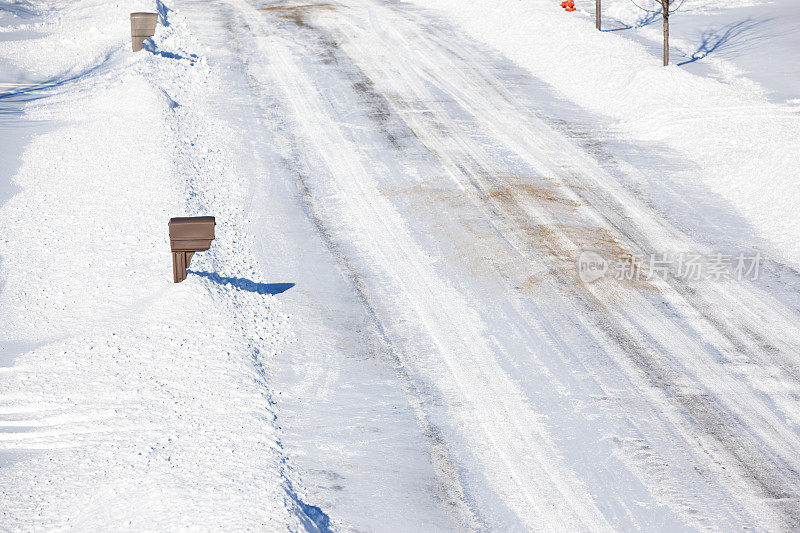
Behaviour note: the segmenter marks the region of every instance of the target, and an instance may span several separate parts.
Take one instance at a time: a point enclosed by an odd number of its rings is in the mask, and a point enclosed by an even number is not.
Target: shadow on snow
[[[9,113],[13,104],[21,104],[45,98],[51,94],[49,90],[54,89],[77,82],[86,77],[99,71],[106,66],[114,52],[113,50],[108,52],[98,63],[76,73],[54,77],[41,82],[28,84],[21,84],[12,90],[4,92],[0,92],[0,114]]]
[[[6,12],[23,19],[36,17],[37,13],[33,4],[27,1],[14,0],[9,3],[0,3],[0,12]]]
[[[239,290],[262,294],[276,295],[287,291],[296,285],[293,283],[259,283],[245,278],[229,277],[222,276],[216,273],[203,271],[186,270],[188,273],[203,277],[221,285],[229,285]]]
[[[730,52],[735,51],[746,44],[750,44],[770,38],[773,35],[761,34],[756,32],[757,27],[774,19],[763,19],[757,20],[749,17],[741,21],[732,23],[719,27],[710,27],[703,30],[700,35],[699,42],[695,51],[686,60],[677,65],[683,65],[695,62],[706,57],[711,54],[725,51]]]
[[[641,28],[649,25],[656,21],[656,19],[660,17],[662,11],[657,11],[651,12],[639,19],[632,25],[622,23],[621,21],[615,20],[615,22],[622,25],[619,27],[600,30],[606,32],[611,32]]]

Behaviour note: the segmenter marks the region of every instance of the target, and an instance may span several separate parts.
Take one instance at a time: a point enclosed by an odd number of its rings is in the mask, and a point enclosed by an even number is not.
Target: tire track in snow
[[[660,436],[636,420],[634,411],[627,411],[630,422],[644,434],[643,448],[675,442],[709,485],[724,480],[729,497],[728,512],[738,516],[744,508],[752,521],[766,520],[773,525],[797,521],[797,434],[782,416],[796,425],[796,326],[787,317],[795,317],[758,286],[683,287],[678,284],[654,283],[647,287],[581,286],[571,271],[575,252],[588,244],[648,253],[667,243],[679,250],[707,249],[707,245],[667,225],[633,194],[613,185],[614,180],[529,109],[521,106],[491,69],[498,65],[455,47],[420,15],[400,7],[380,10],[373,18],[383,22],[381,39],[359,50],[354,38],[364,31],[362,12],[380,8],[382,4],[355,0],[343,3],[345,10],[320,12],[313,25],[299,15],[293,18],[301,30],[320,33],[315,25],[337,29],[336,39],[326,38],[325,47],[340,46],[365,73],[351,86],[363,96],[361,104],[394,149],[399,135],[389,127],[391,115],[400,115],[412,133],[448,168],[448,175],[482,212],[515,259],[535,262],[547,280],[532,293],[564,304],[577,312],[583,333],[625,374],[658,415]],[[290,104],[296,130],[305,133],[287,142],[296,150],[289,160],[310,159],[296,174],[301,177],[304,200],[335,255],[341,259],[358,292],[382,328],[414,380],[425,381],[424,357],[436,352],[457,361],[451,344],[457,339],[471,344],[473,361],[490,352],[476,316],[460,330],[447,324],[452,317],[428,302],[454,301],[456,309],[470,306],[432,270],[430,259],[416,248],[399,215],[384,200],[371,177],[385,170],[368,166],[370,146],[352,147],[358,136],[335,111],[340,87],[320,87],[304,71],[303,60],[313,60],[311,54],[298,54],[294,35],[265,36],[265,56],[279,64],[270,66]],[[497,174],[496,160],[466,132],[478,128],[545,176],[556,178],[561,202],[542,202],[541,192],[526,196],[506,177]],[[690,522],[703,527],[702,510],[680,501],[680,480],[656,477],[649,490],[665,492]],[[546,511],[526,508],[530,495],[507,498],[528,525]],[[504,435],[508,453],[537,447],[489,426],[478,428],[486,435]],[[459,406],[468,393],[438,382],[441,399]],[[434,323],[443,331],[424,333],[432,343],[410,342],[407,329],[422,330]],[[450,367],[449,372],[479,380],[486,372],[505,373],[490,362],[477,373]],[[549,325],[553,342],[570,355],[563,324]],[[510,263],[498,267],[515,292],[522,283]],[[402,253],[391,250],[369,228],[385,228]],[[763,379],[753,370],[731,371],[733,362],[764,365]],[[505,497],[511,491],[509,479],[489,481]],[[746,321],[736,310],[744,302],[758,307]],[[545,319],[516,308],[529,327]],[[263,19],[249,16],[253,29],[269,34]],[[408,275],[424,280],[423,291],[407,285]],[[525,467],[507,462],[494,464],[508,473]],[[779,337],[757,321],[792,333]],[[426,321],[403,311],[403,306],[415,306]],[[564,475],[538,472],[539,483]],[[371,112],[383,96],[392,107]],[[390,306],[382,302],[387,294],[397,298]],[[770,406],[766,396],[781,404],[777,411]],[[400,318],[391,316],[393,306],[401,308]],[[346,58],[329,53],[332,64]],[[526,403],[521,393],[511,402]],[[553,490],[540,485],[532,490]]]
[[[424,395],[410,377],[399,356],[404,350],[388,333],[386,326],[378,313],[358,268],[352,264],[347,255],[341,248],[329,223],[325,220],[309,186],[310,178],[300,162],[303,158],[300,148],[300,142],[287,127],[275,132],[284,139],[284,148],[290,155],[283,157],[283,163],[296,179],[299,199],[306,215],[313,225],[330,253],[335,258],[351,285],[353,291],[367,313],[374,329],[371,334],[376,338],[378,345],[375,349],[389,356],[413,407],[419,424],[428,441],[430,461],[440,481],[441,498],[448,511],[453,514],[462,529],[484,530],[485,526],[464,493],[458,468],[447,449],[439,430],[426,415],[422,399]],[[244,29],[256,36],[264,31],[261,21],[250,16],[241,21]],[[277,110],[268,108],[267,112],[276,124],[285,121]],[[302,17],[295,13],[290,19],[302,26]],[[238,12],[247,13],[251,10],[246,7]],[[235,31],[230,27],[229,32]]]
[[[482,474],[528,527],[563,527],[565,523],[584,530],[609,527],[576,478],[561,464],[544,425],[530,408],[515,384],[495,362],[492,349],[486,343],[480,319],[451,287],[437,276],[429,258],[418,249],[404,227],[403,221],[375,187],[371,174],[377,170],[370,167],[364,153],[353,145],[325,99],[300,66],[293,64],[294,53],[279,36],[267,40],[275,80],[283,89],[306,158],[314,160],[314,170],[335,180],[315,185],[321,197],[336,196],[336,206],[327,205],[325,218],[332,219],[331,211],[336,211],[340,229],[344,220],[367,264],[379,265],[379,272],[370,272],[369,278],[379,277],[384,281],[371,281],[370,293],[382,294],[381,301],[394,301],[392,309],[403,316],[392,320],[392,335],[404,338],[401,325],[404,321],[424,335],[423,345],[409,357],[406,348],[403,364],[434,384],[447,403],[478,461],[483,463]],[[251,20],[250,27],[259,28],[259,20]]]
[[[664,320],[655,312],[651,323],[637,322],[632,316],[616,312],[607,305],[608,296],[590,287],[585,311],[587,315],[604,309],[603,319],[595,324],[610,336],[612,353],[621,347],[656,388],[672,392],[689,415],[716,442],[704,443],[711,458],[727,457],[727,463],[756,483],[756,489],[780,505],[794,523],[798,520],[797,499],[788,495],[795,493],[797,466],[786,461],[798,451],[797,436],[790,431],[781,431],[784,422],[762,406],[757,410],[742,407],[763,403],[720,368],[696,366],[686,369],[700,387],[697,394],[682,394],[675,381],[675,365],[687,365],[681,354],[700,353],[705,349],[677,330],[672,333],[686,344],[677,348],[656,340],[665,337],[651,327]],[[570,145],[554,143],[541,129],[530,128],[538,122],[502,89],[502,85],[476,61],[465,59],[434,31],[424,29],[424,22],[407,24],[402,16],[384,16],[390,29],[402,42],[396,49],[407,50],[427,41],[437,42],[422,52],[412,52],[418,61],[405,61],[411,72],[403,80],[408,83],[415,76],[432,78],[434,85],[458,101],[462,108],[472,113],[499,138],[534,165],[544,166],[543,172],[555,170],[549,162],[555,160],[568,177],[576,199],[595,210],[577,225],[606,227],[633,251],[656,251],[644,234],[667,235],[675,239],[674,232],[664,228],[643,209],[635,210],[637,203],[621,191],[611,191],[611,203],[591,191],[607,189],[591,162],[581,157],[572,157]],[[511,222],[501,223],[501,232],[513,242],[524,243],[528,235],[517,237],[520,221],[537,220],[540,227],[549,225],[553,228],[543,245],[550,248],[549,254],[528,257],[552,263],[552,257],[570,257],[569,265],[574,264],[574,255],[560,243],[570,244],[575,251],[586,244],[552,224],[552,213],[543,213],[539,206],[522,205],[510,197],[501,207],[488,192],[496,186],[487,180],[492,168],[477,161],[490,161],[463,136],[447,150],[448,137],[458,136],[459,126],[441,105],[433,123],[411,126],[417,133],[430,131],[426,144],[444,158],[463,153],[473,154],[477,159],[452,158],[452,175],[457,179],[464,177],[474,187],[481,202],[487,202],[489,214]],[[687,298],[688,291],[673,282],[671,287],[659,287],[672,309],[711,323],[712,351],[725,352],[719,336],[726,337],[725,323],[742,323],[734,313],[716,317],[707,312],[698,312],[712,307],[709,301],[696,297],[692,301]],[[786,330],[795,332],[790,341],[783,343],[785,357],[797,349],[796,326],[786,319],[791,313],[772,312],[772,324],[783,324]],[[416,98],[437,108],[435,96],[418,86]],[[564,292],[583,293],[582,286],[562,276]],[[717,311],[729,309],[731,302],[726,298],[714,294]],[[776,451],[752,455],[766,441],[777,447]],[[716,387],[708,378],[720,375],[727,382],[724,388]],[[638,305],[631,305],[629,309],[648,309],[648,298],[638,298]],[[458,68],[448,69],[437,68],[456,57]],[[749,297],[757,295],[757,301],[770,297],[751,287]],[[688,427],[684,438],[692,440],[694,431]],[[476,81],[483,84],[485,92],[475,91]],[[498,118],[508,121],[514,126],[501,126]],[[748,344],[753,353],[758,354],[761,348]],[[564,265],[552,264],[551,271],[562,269]],[[752,337],[772,337],[767,331]],[[435,138],[443,123],[445,132]],[[776,428],[780,436],[769,435]],[[737,286],[733,289],[740,293],[745,290]],[[409,38],[400,34],[408,29]],[[642,229],[630,223],[634,219]],[[692,242],[684,237],[682,243]]]

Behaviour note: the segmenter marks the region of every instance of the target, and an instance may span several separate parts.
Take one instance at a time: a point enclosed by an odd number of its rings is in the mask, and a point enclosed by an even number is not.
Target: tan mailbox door
[[[144,40],[153,36],[156,29],[158,13],[137,12],[130,14],[131,27],[132,47],[133,51],[140,51]]]

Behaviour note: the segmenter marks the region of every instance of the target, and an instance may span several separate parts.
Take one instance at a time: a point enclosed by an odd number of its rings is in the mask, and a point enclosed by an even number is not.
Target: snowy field
[[[37,0],[0,1],[0,531],[60,530],[377,531],[791,531],[800,528],[800,192],[797,147],[800,135],[800,8],[794,0],[688,0],[673,19],[673,66],[660,67],[660,23],[625,0],[604,0],[604,32],[594,30],[594,1],[576,0],[577,12],[565,13],[555,0]],[[186,282],[172,284],[167,223],[171,216],[216,215],[218,235],[210,251],[196,254]],[[128,14],[135,11],[158,11],[158,30],[140,53],[131,53]],[[747,272],[707,274],[722,256],[748,262]],[[666,258],[700,257],[706,276],[681,276],[681,265]],[[589,279],[578,266],[598,257],[609,270]]]

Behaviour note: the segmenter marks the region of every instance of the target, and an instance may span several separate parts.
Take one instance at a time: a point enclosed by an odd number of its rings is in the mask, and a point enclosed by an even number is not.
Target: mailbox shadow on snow
[[[200,57],[195,54],[183,55],[159,49],[152,39],[151,37],[142,42],[142,49],[153,54],[170,59],[181,60],[187,60],[193,66]]]
[[[217,273],[201,271],[187,270],[188,273],[203,277],[221,285],[230,285],[237,289],[260,294],[276,295],[287,291],[296,285],[293,283],[259,283],[243,278],[229,277],[221,276]]]

